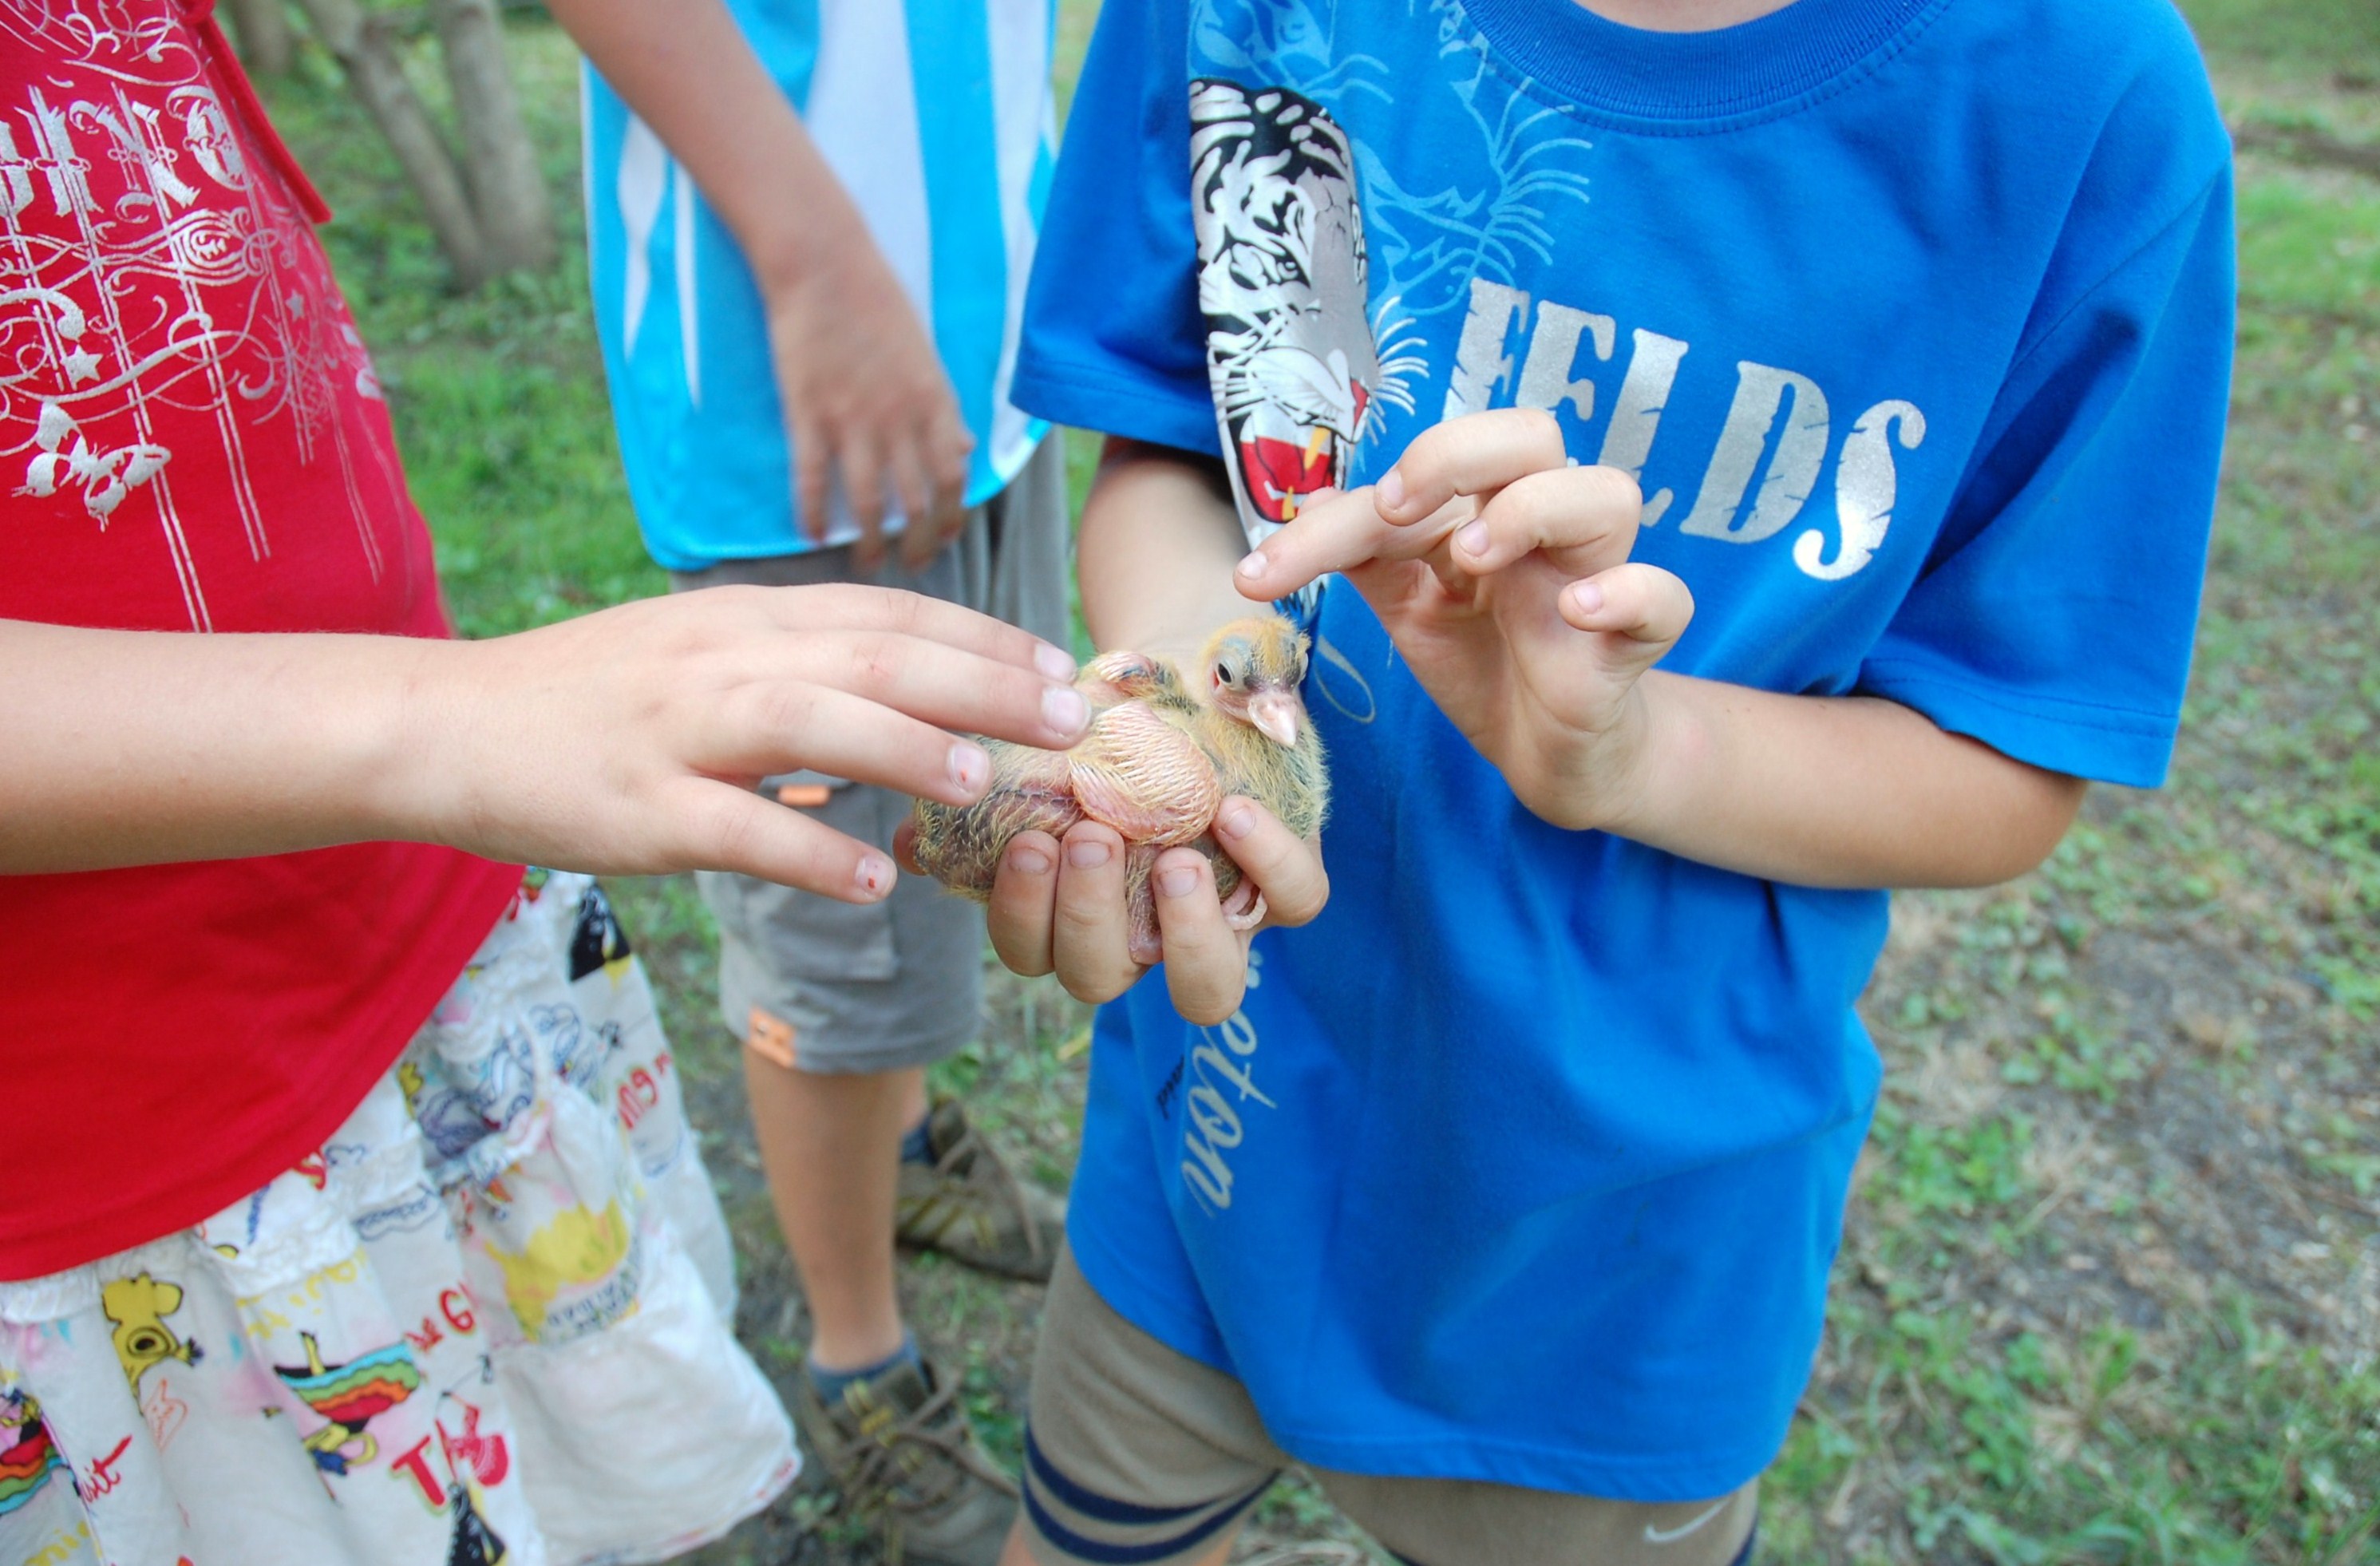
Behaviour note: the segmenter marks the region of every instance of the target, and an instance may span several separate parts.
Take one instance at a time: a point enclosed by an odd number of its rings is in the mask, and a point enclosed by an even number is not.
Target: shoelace
[[[934,1171],[962,1179],[969,1178],[965,1171],[975,1165],[979,1152],[985,1152],[984,1159],[991,1172],[992,1183],[1015,1216],[1025,1240],[1028,1256],[1038,1262],[1045,1251],[1040,1232],[1020,1181],[1003,1160],[989,1156],[972,1122],[962,1121],[962,1134],[936,1160]]]
[[[864,1445],[846,1487],[855,1510],[863,1513],[880,1508],[892,1514],[931,1512],[953,1499],[964,1484],[962,1474],[970,1475],[1009,1494],[1014,1491],[1013,1480],[979,1459],[963,1417],[956,1413],[957,1384],[952,1381],[936,1387],[927,1399],[882,1436],[859,1435]],[[912,1444],[937,1451],[950,1464],[939,1471],[940,1485],[929,1490],[919,1484],[930,1463],[904,1464],[902,1449]]]

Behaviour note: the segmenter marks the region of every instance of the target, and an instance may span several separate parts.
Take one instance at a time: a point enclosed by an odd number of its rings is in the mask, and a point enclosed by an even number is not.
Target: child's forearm
[[[1638,763],[1619,806],[1599,823],[1607,830],[1686,857],[1782,882],[1831,887],[1970,886],[1998,883],[2030,869],[2046,856],[2070,825],[2086,791],[2084,782],[2015,761],[1975,741],[1948,734],[1912,710],[1884,699],[1785,695],[1654,671],[1639,683],[1645,727]]]
[[[1577,778],[1576,798],[1533,787],[1532,807],[1560,826],[1597,827],[1700,862],[1789,883],[1844,887],[1992,884],[2024,872],[2046,856],[2070,823],[2086,788],[2081,781],[2029,766],[1941,729],[1912,710],[1879,698],[1783,695],[1655,671],[1638,682],[1634,759],[1619,789],[1601,767]],[[1078,554],[1084,616],[1099,646],[1180,655],[1251,605],[1231,584],[1245,544],[1232,507],[1202,462],[1161,449],[1116,442],[1084,512]]]
[[[1233,568],[1246,548],[1240,524],[1214,466],[1187,455],[1129,442],[1111,441],[1101,469],[1084,508],[1077,545],[1078,572],[1085,621],[1097,647],[1186,657],[1217,626],[1252,612],[1233,585]]]
[[[550,7],[602,76],[681,161],[737,240],[767,293],[832,248],[869,242],[858,212],[720,0],[680,0],[663,6],[646,0],[556,0]]]
[[[952,604],[859,586],[729,589],[635,602],[517,635],[475,642],[314,634],[219,636],[99,630],[0,620],[0,873],[72,870],[282,852],[361,840],[442,843],[495,858],[616,874],[723,868],[858,902],[883,895],[893,871],[883,855],[753,792],[761,777],[808,768],[954,804],[971,803],[990,782],[990,757],[946,727],[1060,749],[1078,740],[1089,715],[1067,656],[1024,632]]]
[[[935,346],[888,258],[880,253],[862,212],[720,0],[556,0],[552,8],[610,84],[671,150],[731,231],[759,290],[786,435],[795,521],[813,542],[824,542],[838,508],[858,530],[853,564],[865,576],[880,561],[888,513],[904,522],[903,558],[916,570],[947,544],[962,524],[973,440]],[[830,505],[839,480],[843,508]]]
[[[287,851],[369,838],[416,835],[390,807],[385,782],[399,770],[405,698],[442,645],[400,637],[349,636],[195,636],[0,623],[0,873],[54,871]]]

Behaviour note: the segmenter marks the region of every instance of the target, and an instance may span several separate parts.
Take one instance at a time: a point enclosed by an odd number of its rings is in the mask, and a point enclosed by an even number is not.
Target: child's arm
[[[1162,448],[1111,441],[1108,457],[1086,504],[1079,532],[1078,566],[1085,618],[1097,645],[1178,656],[1192,656],[1213,626],[1247,613],[1232,574],[1245,544],[1218,467]],[[1058,973],[1070,993],[1101,1002],[1128,989],[1144,970],[1128,956],[1122,839],[1099,822],[1072,828],[1062,845],[1041,833],[1023,833],[1010,843],[989,909],[993,946],[1009,967],[1025,974]],[[1226,926],[1205,854],[1178,848],[1160,857],[1153,880],[1171,998],[1185,1018],[1209,1026],[1228,1017],[1240,1002],[1248,938]],[[1234,798],[1219,812],[1216,831],[1226,850],[1267,896],[1269,924],[1302,925],[1319,912],[1329,893],[1318,847],[1296,837],[1255,802]]]
[[[1675,575],[1630,560],[1640,505],[1634,483],[1610,469],[1568,467],[1555,420],[1537,410],[1502,410],[1454,420],[1418,436],[1378,486],[1309,505],[1239,570],[1245,594],[1269,600],[1335,569],[1367,598],[1421,684],[1536,814],[1560,827],[1605,830],[1692,859],[1776,880],[1839,887],[1993,884],[2032,868],[2053,848],[2079,809],[2085,783],[2014,760],[1887,699],[1782,695],[1651,671],[1692,617],[1692,598]]]
[[[886,480],[908,518],[902,552],[912,566],[924,564],[951,540],[960,522],[971,442],[937,354],[853,204],[720,0],[556,0],[552,8],[603,77],[681,161],[737,239],[766,301],[774,363],[794,457],[798,514],[812,538],[823,537],[831,478],[838,475],[862,533],[857,564],[871,572],[881,556]]]
[[[497,858],[612,873],[728,868],[856,903],[889,892],[893,869],[881,855],[752,791],[760,777],[810,767],[954,803],[971,802],[989,783],[989,757],[930,725],[964,727],[1033,745],[1070,745],[1087,724],[1087,705],[1067,684],[1073,660],[1027,634],[953,605],[864,588],[723,589],[626,605],[535,631],[479,642],[337,635],[193,635],[82,629],[0,619],[0,875],[275,853],[364,840],[443,842]]]
[[[1672,574],[1630,562],[1640,499],[1624,474],[1568,465],[1553,420],[1536,411],[1498,411],[1452,421],[1418,438],[1394,468],[1399,504],[1380,504],[1376,489],[1307,500],[1297,519],[1244,563],[1239,523],[1207,467],[1181,455],[1116,443],[1085,508],[1078,553],[1084,613],[1099,646],[1185,652],[1212,626],[1336,569],[1366,596],[1423,686],[1536,813],[1561,827],[1604,829],[1688,857],[1770,879],[1833,886],[1988,884],[2023,872],[2050,852],[2081,805],[2084,783],[2013,760],[1888,700],[1780,695],[1651,671],[1691,618],[1691,596]],[[1013,844],[991,901],[994,947],[1018,972],[1057,972],[1071,992],[1096,1002],[1122,993],[1141,973],[1126,955],[1121,867],[1103,827],[1071,831],[1064,848],[1035,833]],[[1176,850],[1160,863],[1193,875],[1183,893],[1158,898],[1170,994],[1189,1021],[1212,1025],[1239,1004],[1245,946],[1222,925],[1202,855]],[[1311,919],[1329,894],[1318,854],[1251,806],[1253,830],[1226,843],[1285,924]],[[1078,867],[1072,850],[1087,840],[1111,847],[1105,864]],[[1484,552],[1455,538],[1475,518],[1488,526]]]

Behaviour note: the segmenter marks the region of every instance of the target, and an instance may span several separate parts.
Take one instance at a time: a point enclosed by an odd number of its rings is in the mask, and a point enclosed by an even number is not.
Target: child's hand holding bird
[[[1306,665],[1306,639],[1279,615],[1265,614],[1228,623],[1209,638],[1193,673],[1141,653],[1111,652],[1091,662],[1077,683],[1096,710],[1085,738],[1065,753],[990,741],[994,780],[983,799],[964,807],[920,800],[909,855],[917,866],[954,890],[982,901],[990,896],[1004,849],[1017,833],[1035,830],[1058,838],[1084,819],[1105,823],[1124,841],[1130,956],[1137,963],[1155,963],[1162,955],[1149,877],[1160,853],[1172,846],[1194,846],[1208,856],[1231,928],[1251,929],[1267,915],[1264,895],[1217,844],[1212,832],[1217,810],[1232,795],[1256,800],[1302,839],[1318,832],[1327,809],[1328,782],[1322,749],[1299,694]]]

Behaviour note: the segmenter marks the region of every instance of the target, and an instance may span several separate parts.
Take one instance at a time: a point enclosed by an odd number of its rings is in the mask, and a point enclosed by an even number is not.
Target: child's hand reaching
[[[1673,573],[1630,560],[1641,505],[1635,482],[1616,469],[1571,466],[1551,415],[1514,408],[1459,418],[1419,435],[1378,486],[1307,502],[1294,521],[1241,563],[1236,583],[1250,599],[1275,600],[1333,570],[1364,594],[1425,689],[1536,815],[1566,829],[1600,828],[1627,814],[1647,764],[1647,722],[1640,677],[1675,643],[1694,613],[1690,591]]]
[[[857,903],[889,892],[894,868],[880,852],[753,791],[761,778],[808,768],[957,805],[979,798],[991,779],[989,755],[945,727],[1061,749],[1081,737],[1091,710],[1071,685],[1074,660],[1026,633],[953,604],[872,588],[836,586],[720,589],[621,605],[528,632],[480,641],[343,635],[181,636],[0,622],[0,731],[23,742],[0,748],[0,875],[236,856],[365,841],[434,841],[502,859],[611,874],[725,868]]]

